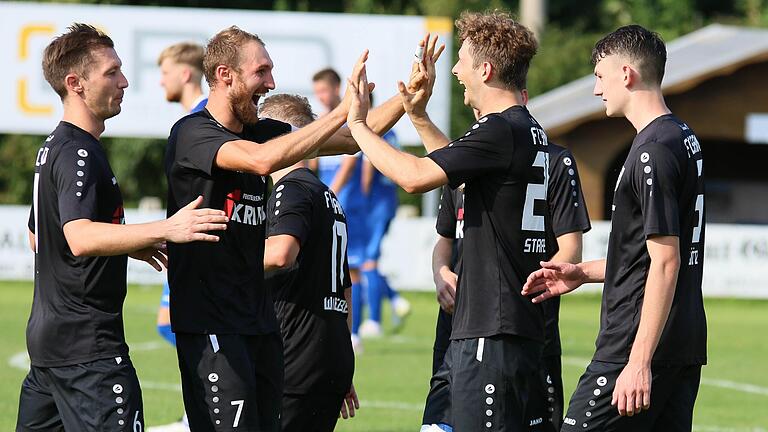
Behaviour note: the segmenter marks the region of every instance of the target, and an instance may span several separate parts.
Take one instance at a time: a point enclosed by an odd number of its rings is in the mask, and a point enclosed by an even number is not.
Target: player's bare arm
[[[375,172],[375,169],[371,163],[367,159],[363,159],[362,164],[361,180],[361,184],[362,192],[367,196],[370,192]]]
[[[417,157],[394,148],[372,131],[366,123],[366,116],[370,102],[365,71],[364,69],[356,83],[351,78],[348,84],[354,91],[356,96],[353,100],[348,117],[348,125],[360,147],[374,166],[385,175],[409,193],[424,192],[448,183],[447,175],[437,164],[430,159]]]
[[[585,283],[599,283],[604,281],[606,260],[602,259],[577,264],[549,261],[541,263],[542,268],[532,273],[528,277],[521,293],[525,296],[539,294],[531,300],[535,303],[539,303],[553,297],[569,293]]]
[[[438,236],[438,239],[434,247],[432,257],[432,263],[433,279],[435,284],[437,300],[443,310],[451,315],[454,311],[456,290],[458,279],[457,274],[453,272],[450,265],[454,239],[441,236]]]
[[[616,406],[620,415],[631,416],[651,407],[651,362],[668,317],[674,297],[680,263],[679,238],[675,236],[650,237],[646,242],[651,261],[645,287],[645,291],[639,326],[633,343],[628,362],[617,380],[612,399],[612,405]]]
[[[217,242],[219,237],[207,232],[225,230],[228,219],[223,211],[197,208],[203,200],[199,197],[171,217],[165,220],[140,224],[128,224],[124,225],[96,222],[86,219],[78,219],[65,223],[63,230],[68,244],[74,256],[109,256],[129,254],[149,248],[160,250],[159,244],[168,241],[176,243],[185,243],[195,241]]]
[[[215,161],[216,166],[225,170],[246,172],[258,175],[267,175],[275,171],[286,167],[316,153],[321,144],[327,140],[342,126],[346,119],[351,95],[345,95],[345,100],[327,115],[294,132],[277,137],[262,144],[258,144],[247,140],[234,140],[223,144],[217,153]],[[363,69],[368,55],[367,49],[359,58],[353,69],[352,76],[357,78]]]
[[[401,81],[398,86],[403,88],[398,94],[390,98],[383,104],[370,110],[367,117],[367,123],[372,131],[377,135],[382,135],[392,128],[407,110],[408,106],[402,100],[404,90],[412,98],[416,97],[416,103],[425,107],[427,101],[432,93],[436,74],[434,65],[445,48],[444,44],[436,48],[438,39],[437,35],[431,38],[428,33],[425,38],[418,43],[422,53],[422,57],[414,62],[407,87]],[[332,136],[320,149],[319,155],[326,155],[344,153],[354,153],[359,149],[348,127],[343,127]],[[348,102],[347,96],[352,96],[348,87],[343,104]],[[426,117],[426,110],[422,113]]]
[[[285,234],[268,237],[265,242],[264,263],[264,270],[268,271],[291,267],[295,264],[300,248],[299,240],[293,236]]]
[[[556,239],[558,247],[558,252],[552,257],[550,261],[555,262],[565,262],[575,264],[580,263],[582,259],[583,233],[584,232],[578,231],[560,235]]]

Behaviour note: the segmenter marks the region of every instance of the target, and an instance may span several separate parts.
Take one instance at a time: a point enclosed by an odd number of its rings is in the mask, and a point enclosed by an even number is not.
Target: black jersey
[[[168,182],[168,217],[172,216],[181,208],[202,194],[203,200],[202,207],[224,210],[229,218],[227,230],[214,232],[221,238],[218,242],[195,242],[183,244],[168,243],[171,322],[174,332],[201,334],[232,334],[253,335],[274,332],[278,329],[271,297],[263,283],[263,257],[265,226],[266,179],[262,176],[220,169],[215,164],[217,152],[225,142],[242,139],[261,143],[290,131],[290,125],[269,119],[263,119],[252,125],[246,125],[241,133],[229,131],[216,121],[206,109],[180,119],[173,127],[169,137],[165,163]]]
[[[32,365],[42,367],[57,367],[83,363],[105,358],[127,355],[128,351],[124,336],[122,308],[126,293],[127,255],[75,257],[65,239],[63,226],[73,220],[86,219],[96,222],[124,224],[124,216],[122,195],[101,143],[96,138],[73,124],[62,121],[40,148],[35,165],[34,194],[29,227],[34,234],[36,243],[34,297],[27,329],[27,345]]]
[[[582,191],[575,159],[569,150],[550,142],[548,146],[550,158],[549,172],[548,199],[549,211],[552,218],[551,231],[548,231],[548,259],[555,255],[559,250],[557,238],[562,235],[574,232],[588,232],[591,227]],[[543,356],[553,356],[561,354],[561,348],[559,326],[560,296],[549,299],[542,303],[546,324],[546,335]]]
[[[453,239],[451,259],[451,270],[458,274],[461,262],[463,238],[464,238],[464,187],[460,186],[453,189],[446,185],[442,187],[441,197],[436,224],[436,231],[440,236]]]
[[[348,308],[344,292],[351,284],[347,259],[347,234],[345,214],[334,193],[308,169],[296,169],[278,181],[268,202],[268,219],[267,236],[288,235],[295,237],[301,243],[296,265],[291,268],[268,273],[266,281],[275,295],[275,307],[283,336],[285,365],[285,392],[297,394],[318,390],[335,393],[347,393],[355,361],[347,321]]]
[[[501,334],[516,335],[544,341],[544,320],[541,306],[520,294],[523,283],[529,274],[539,268],[539,262],[547,257],[546,231],[550,224],[547,203],[548,164],[547,139],[543,130],[524,106],[513,106],[501,113],[491,114],[481,118],[460,138],[427,155],[446,172],[451,187],[455,188],[464,182],[464,252],[454,315],[452,339],[485,337]]]
[[[681,261],[671,310],[653,359],[654,364],[704,364],[706,360],[706,322],[701,289],[705,232],[703,162],[699,143],[691,128],[671,114],[657,117],[636,136],[618,178],[614,192],[612,226],[609,240],[601,314],[601,323],[594,360],[619,363],[627,362],[639,323],[650,262],[646,241],[651,236],[675,236],[679,238]]]

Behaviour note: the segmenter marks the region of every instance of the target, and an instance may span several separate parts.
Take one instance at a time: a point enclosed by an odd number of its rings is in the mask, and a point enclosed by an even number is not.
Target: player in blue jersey
[[[363,322],[360,327],[360,334],[364,337],[375,337],[381,335],[381,305],[384,297],[388,298],[393,310],[393,319],[398,325],[402,324],[402,320],[410,311],[410,303],[400,296],[388,283],[386,279],[378,270],[378,261],[380,257],[382,241],[388,230],[390,223],[395,216],[398,205],[397,186],[377,170],[373,166],[367,158],[363,158],[362,177],[362,190],[367,202],[365,219],[366,223],[364,257],[364,261],[361,268],[369,314],[368,319]],[[400,148],[395,131],[391,130],[381,137],[395,148]]]
[[[160,85],[165,89],[165,97],[168,102],[179,103],[188,114],[200,111],[205,107],[208,99],[203,93],[201,88],[204,48],[200,45],[188,42],[183,42],[166,47],[158,57],[158,65],[161,71]],[[176,346],[175,336],[171,329],[169,306],[170,298],[170,288],[167,280],[164,284],[157,316],[157,329],[159,334],[172,345]],[[166,426],[170,430],[188,430],[185,415],[181,422]]]

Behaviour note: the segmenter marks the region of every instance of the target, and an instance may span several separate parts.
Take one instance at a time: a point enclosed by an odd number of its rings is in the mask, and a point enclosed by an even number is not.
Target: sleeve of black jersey
[[[632,184],[639,201],[642,213],[645,237],[656,235],[663,235],[680,236],[678,194],[680,190],[681,168],[680,162],[676,155],[666,146],[662,143],[656,142],[650,142],[641,146],[637,160],[633,161]]]
[[[99,165],[98,159],[89,153],[89,149],[85,146],[72,142],[63,143],[52,167],[53,182],[56,186],[58,199],[60,222],[62,227],[70,221],[79,219],[98,220],[98,198],[97,193],[99,180],[103,173],[103,167]]]
[[[211,119],[201,115],[187,117],[176,125],[172,131],[169,139],[175,147],[175,162],[186,168],[201,171],[208,175],[212,174],[217,153],[223,144],[230,141],[239,140],[238,136],[226,130]]]
[[[35,230],[34,209],[34,202],[30,207],[30,211],[28,221],[28,228],[31,233],[36,234]]]
[[[445,147],[434,151],[428,155],[447,175],[450,187],[454,189],[472,178],[506,170],[511,163],[513,154],[513,138],[507,122],[495,115],[491,115],[477,122],[460,138],[454,141]]]
[[[552,229],[556,237],[573,232],[588,232],[591,227],[581,187],[575,159],[568,149],[560,152],[555,159],[550,161],[550,176],[548,188],[548,199],[552,220]]]
[[[267,204],[267,217],[268,221],[266,233],[267,237],[279,235],[290,235],[296,238],[302,248],[310,234],[313,212],[311,195],[304,187],[292,182],[285,182],[277,185]]]
[[[443,186],[441,192],[441,199],[436,224],[436,231],[440,236],[448,238],[455,238],[456,222],[456,214],[454,200],[454,191],[447,186]]]

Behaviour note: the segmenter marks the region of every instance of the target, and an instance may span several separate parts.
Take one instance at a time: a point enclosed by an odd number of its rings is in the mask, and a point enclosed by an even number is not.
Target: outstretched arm
[[[197,208],[202,202],[202,197],[199,197],[166,220],[140,224],[117,224],[94,222],[88,219],[78,219],[67,222],[63,228],[64,234],[71,251],[76,256],[111,256],[128,254],[157,246],[166,241],[177,243],[184,243],[194,241],[218,241],[220,237],[206,233],[210,231],[225,230],[228,219],[223,211]]]
[[[598,260],[575,264],[549,261],[541,263],[542,268],[530,274],[523,287],[521,294],[525,296],[540,294],[532,299],[532,303],[538,303],[553,297],[565,294],[574,290],[585,283],[596,283],[604,281],[605,269],[605,260]]]
[[[296,131],[281,136],[260,144],[245,140],[236,140],[230,141],[221,146],[216,155],[215,163],[219,168],[232,171],[241,171],[259,175],[267,175],[277,170],[291,165],[307,157],[314,156],[321,147],[345,122],[351,97],[346,94],[343,102],[327,115]],[[353,70],[352,76],[357,78],[364,69],[368,54],[367,49],[359,58]],[[347,146],[346,150],[353,151],[355,147]]]

